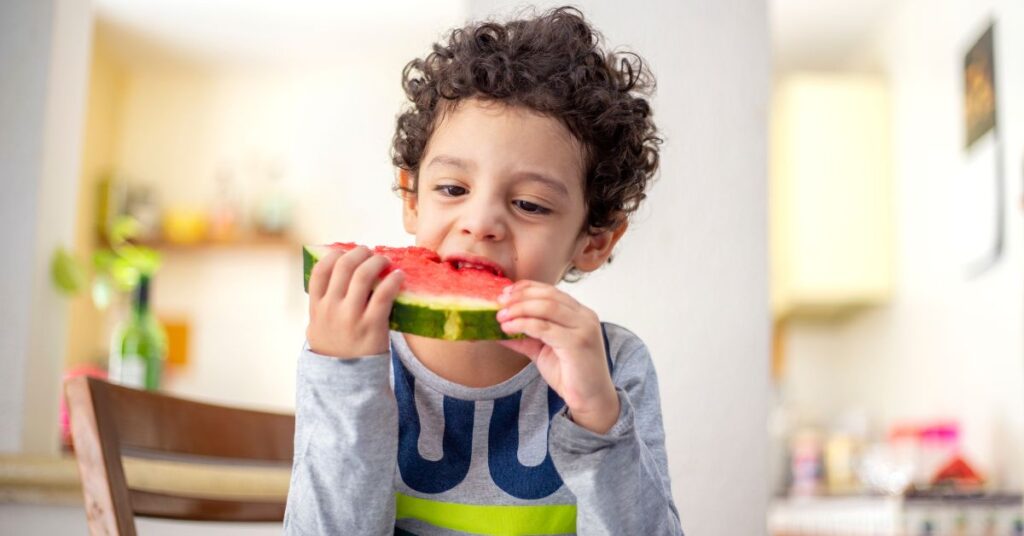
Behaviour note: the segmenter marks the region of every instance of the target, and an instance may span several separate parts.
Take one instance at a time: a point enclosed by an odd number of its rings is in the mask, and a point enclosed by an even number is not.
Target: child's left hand
[[[504,308],[499,311],[497,318],[506,334],[522,333],[530,338],[498,341],[503,345],[527,356],[536,363],[539,371],[550,387],[561,396],[569,408],[574,422],[598,434],[605,434],[617,421],[620,409],[618,398],[608,368],[600,322],[596,314],[559,289],[547,284],[522,279],[508,287],[499,299]]]

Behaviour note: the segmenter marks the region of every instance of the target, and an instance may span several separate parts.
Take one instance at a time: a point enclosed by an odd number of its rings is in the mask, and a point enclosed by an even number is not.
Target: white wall
[[[0,295],[5,303],[0,313],[0,358],[7,373],[3,377],[0,392],[0,451],[18,451],[21,446],[21,436],[25,365],[28,352],[29,317],[26,313],[32,302],[31,285],[34,265],[36,204],[39,193],[39,177],[41,172],[42,134],[48,61],[47,55],[51,33],[53,4],[44,2],[22,2],[17,4],[5,2],[0,9],[0,51],[0,68],[6,75],[0,79],[0,121],[5,125],[17,125],[21,127],[0,129],[0,173],[6,193],[0,199],[0,240],[4,250],[21,254],[2,256],[3,276],[0,280]],[[21,55],[8,52],[19,49],[35,51],[36,61],[24,62]]]
[[[613,46],[626,45],[648,59],[660,86],[653,104],[656,120],[665,135],[661,173],[641,213],[623,239],[613,263],[581,283],[564,287],[607,320],[619,323],[638,333],[650,347],[659,376],[674,497],[687,534],[764,534],[767,493],[766,417],[768,400],[769,332],[766,235],[766,128],[769,67],[766,11],[763,2],[738,0],[694,2],[659,1],[634,4],[604,0],[577,3]],[[471,1],[471,15],[477,17],[504,10],[503,1]]]
[[[60,374],[65,348],[66,302],[52,288],[49,275],[49,258],[58,245],[70,246],[79,168],[91,24],[89,0],[59,0],[50,2],[19,1],[0,3],[0,88],[0,177],[3,193],[0,197],[0,246],[6,253],[0,264],[0,366],[4,372],[0,377],[0,452],[56,453],[57,449],[57,410]]]
[[[892,86],[896,237],[896,290],[891,304],[839,325],[792,325],[789,340],[787,374],[781,389],[787,402],[826,419],[848,408],[865,408],[879,425],[901,420],[954,417],[964,425],[966,453],[1002,487],[1020,489],[1024,438],[1024,235],[1021,199],[1021,164],[1024,159],[1024,67],[1018,55],[1024,48],[1024,5],[1014,0],[910,0],[895,5],[872,42]],[[953,239],[957,229],[955,181],[963,168],[962,67],[964,54],[994,15],[997,22],[995,47],[999,126],[1005,149],[1003,164],[1006,184],[1006,250],[1000,263],[979,278],[967,279]]]

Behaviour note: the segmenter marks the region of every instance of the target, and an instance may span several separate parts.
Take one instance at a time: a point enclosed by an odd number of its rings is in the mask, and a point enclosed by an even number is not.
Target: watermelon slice
[[[397,248],[378,246],[372,249],[373,253],[385,256],[392,262],[378,277],[382,278],[396,268],[402,269],[406,276],[390,314],[390,329],[416,335],[447,340],[488,340],[521,338],[521,335],[509,335],[503,332],[495,316],[501,305],[496,301],[505,286],[512,284],[511,280],[483,267],[460,267],[444,261],[432,250],[420,247]],[[303,246],[304,286],[307,293],[311,271],[315,263],[332,249],[348,251],[359,246],[353,243],[336,243],[331,245]]]

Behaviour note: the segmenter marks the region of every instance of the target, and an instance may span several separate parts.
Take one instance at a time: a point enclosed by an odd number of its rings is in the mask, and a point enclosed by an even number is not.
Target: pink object
[[[943,443],[957,443],[959,438],[959,428],[957,424],[953,422],[944,422],[935,424],[920,429],[919,436],[924,443],[929,441]]]

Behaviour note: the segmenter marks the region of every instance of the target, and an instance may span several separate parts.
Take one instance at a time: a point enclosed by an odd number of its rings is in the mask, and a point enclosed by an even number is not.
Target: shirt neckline
[[[402,332],[390,331],[390,337],[392,351],[396,352],[400,360],[407,370],[420,382],[443,394],[466,400],[493,400],[519,391],[539,376],[536,364],[532,361],[515,375],[501,383],[486,387],[470,387],[446,379],[438,375],[425,366],[411,350]]]

